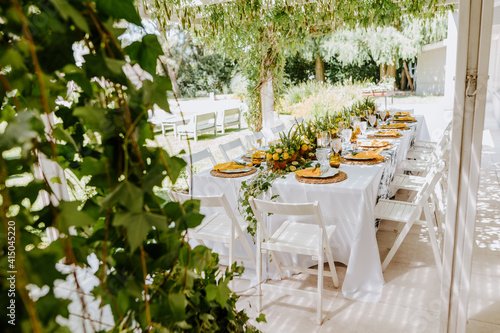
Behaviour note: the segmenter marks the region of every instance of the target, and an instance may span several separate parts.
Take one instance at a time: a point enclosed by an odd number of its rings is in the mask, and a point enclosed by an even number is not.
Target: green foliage
[[[168,112],[167,93],[171,88],[169,78],[155,74],[161,48],[155,35],[147,35],[123,49],[117,40],[115,24],[124,20],[139,25],[141,21],[132,0],[66,1],[13,1],[0,3],[0,96],[1,100],[0,127],[0,274],[0,292],[6,296],[10,290],[7,271],[17,271],[12,297],[1,297],[0,305],[5,309],[11,299],[16,300],[16,326],[6,323],[6,316],[2,317],[1,327],[8,332],[68,332],[55,317],[68,318],[68,300],[56,297],[54,281],[68,277],[67,270],[57,271],[56,263],[88,268],[87,257],[94,253],[100,264],[95,276],[99,283],[81,301],[87,303],[91,298],[110,308],[115,327],[103,326],[110,331],[197,331],[255,331],[247,323],[248,318],[244,312],[236,310],[237,296],[230,291],[228,284],[235,274],[241,274],[243,269],[234,265],[224,273],[218,269],[218,257],[205,247],[191,248],[184,238],[185,230],[199,225],[203,218],[198,201],[188,201],[182,205],[164,200],[154,193],[165,177],[175,183],[186,164],[180,157],[170,155],[155,143],[151,125],[147,120],[148,111],[156,104]],[[128,78],[122,66],[137,65],[152,76],[153,82],[145,79],[139,87]],[[53,166],[58,165],[65,171],[41,180],[34,177],[41,154],[47,155],[42,170],[59,170]],[[88,53],[82,66],[76,66],[72,48],[75,43],[87,46]],[[79,200],[62,200],[58,186],[65,185],[64,175],[71,181],[70,196]],[[29,297],[27,287],[30,283],[48,291],[37,300]],[[46,239],[48,226],[61,230],[60,238],[49,244]],[[83,304],[81,316],[88,317],[89,304]],[[46,191],[54,200],[44,200],[40,190]],[[79,281],[76,287],[78,294],[84,294]],[[54,120],[48,125],[47,116]]]
[[[178,82],[183,96],[194,97],[199,93],[205,93],[214,92],[217,94],[228,93],[230,89],[231,78],[234,76],[236,68],[232,61],[225,59],[220,54],[198,55],[191,61],[183,61],[178,71]]]

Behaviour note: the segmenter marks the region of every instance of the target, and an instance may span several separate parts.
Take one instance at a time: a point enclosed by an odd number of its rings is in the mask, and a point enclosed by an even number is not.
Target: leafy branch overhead
[[[93,331],[218,331],[252,331],[245,313],[234,308],[238,297],[229,290],[228,282],[243,269],[235,266],[223,274],[218,268],[218,257],[203,245],[193,248],[184,239],[185,230],[199,225],[203,219],[197,200],[181,204],[166,201],[156,193],[166,176],[174,183],[185,166],[184,160],[158,147],[147,115],[155,104],[168,112],[167,92],[172,88],[168,77],[157,74],[157,63],[163,52],[155,34],[148,34],[123,49],[118,38],[125,23],[140,26],[141,20],[132,0],[66,1],[60,0],[38,1],[14,1],[0,3],[0,96],[1,102],[0,123],[0,252],[7,254],[10,243],[15,243],[17,326],[31,332],[55,332],[68,331],[60,325],[83,323],[82,318],[88,318]],[[83,297],[77,301],[83,313],[69,315],[68,300],[60,297],[55,282],[62,278]],[[81,269],[92,275],[96,286],[91,290],[82,290]],[[46,291],[36,300],[28,294],[27,285],[35,285]],[[60,231],[59,238],[51,243],[47,241],[48,226]],[[15,224],[15,241],[7,240],[7,229]],[[9,282],[2,278],[0,285],[2,295],[7,295]],[[96,267],[89,269],[88,256],[96,258]],[[9,261],[1,260],[1,271],[7,273]],[[2,296],[0,303],[5,309],[9,300]],[[82,50],[77,62],[73,49]],[[42,177],[37,171],[39,162],[43,171]],[[103,318],[101,313],[109,313],[111,317]],[[7,332],[12,328],[2,323]]]

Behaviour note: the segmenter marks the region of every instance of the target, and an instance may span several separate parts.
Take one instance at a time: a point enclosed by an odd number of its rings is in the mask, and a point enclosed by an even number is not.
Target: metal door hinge
[[[475,69],[474,71],[470,71],[468,75],[466,77],[466,96],[469,97],[473,97],[476,95],[477,91],[477,72]],[[470,90],[473,89],[475,90],[471,93]]]

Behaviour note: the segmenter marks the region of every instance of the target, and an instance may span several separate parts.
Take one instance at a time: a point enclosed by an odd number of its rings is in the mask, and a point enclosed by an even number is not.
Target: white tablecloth
[[[318,201],[326,224],[337,226],[331,245],[334,260],[347,265],[346,275],[342,285],[343,296],[350,299],[373,302],[377,302],[381,297],[384,283],[376,235],[373,212],[378,196],[386,197],[388,193],[387,186],[380,185],[391,181],[395,169],[399,161],[404,158],[411,142],[416,136],[416,123],[411,130],[404,132],[404,136],[400,139],[391,141],[395,146],[393,150],[383,153],[389,159],[386,163],[368,166],[354,166],[341,164],[340,169],[348,175],[348,179],[339,183],[318,185],[301,183],[296,180],[294,174],[287,175],[285,179],[276,179],[268,196],[277,195],[276,202],[300,203]],[[222,178],[214,177],[206,170],[195,175],[193,179],[193,195],[212,195],[225,193],[232,208],[238,213],[238,199],[242,180],[250,180],[251,176],[236,178]],[[310,258],[302,257],[280,256],[287,264],[314,265],[315,263]],[[270,233],[274,232],[287,217],[273,215],[268,218],[268,226]],[[273,277],[272,263],[267,262],[268,277]],[[419,124],[420,129],[426,125]],[[238,248],[237,252],[245,253]]]

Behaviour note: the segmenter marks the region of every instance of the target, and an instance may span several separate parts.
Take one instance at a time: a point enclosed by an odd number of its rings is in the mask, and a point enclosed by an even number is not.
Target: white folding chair
[[[269,289],[276,288],[280,291],[288,294],[309,295],[317,296],[317,323],[321,325],[322,317],[322,303],[323,275],[331,276],[335,287],[339,287],[339,281],[335,269],[332,252],[329,244],[336,227],[332,225],[326,227],[323,220],[318,202],[299,204],[292,204],[278,203],[250,198],[250,205],[257,220],[257,248],[256,257],[258,305],[258,312],[262,310],[262,289]],[[276,266],[281,278],[285,278],[283,270],[312,273],[318,275],[317,292],[312,292],[282,287],[273,286],[262,283],[262,254],[268,251],[271,255],[272,261]],[[269,213],[290,216],[314,216],[315,224],[294,222],[290,220],[285,221],[274,234],[270,236],[263,219]],[[312,256],[313,260],[318,260],[318,270],[300,267],[282,265],[275,252],[285,252]],[[324,272],[324,253],[326,253],[327,260],[330,268],[330,272]]]
[[[429,197],[443,173],[441,169],[428,176],[426,182],[415,198],[414,202],[409,202],[394,200],[388,200],[382,199],[376,204],[374,216],[378,219],[396,221],[404,224],[404,226],[400,231],[394,243],[382,264],[382,269],[384,272],[392,259],[415,222],[425,223],[427,227],[438,273],[441,278],[442,274],[442,260],[441,251],[438,243],[435,223],[431,209],[433,206],[429,201]],[[425,221],[419,221],[422,211],[424,211]]]
[[[263,133],[264,132],[257,132],[245,136],[246,141],[247,143],[247,147],[248,149],[253,148],[258,148],[256,147],[261,146],[265,145],[265,137]],[[262,143],[258,144],[258,142],[260,139]]]
[[[243,230],[247,228],[246,223],[240,215],[236,216],[230,206],[225,194],[221,194],[213,196],[193,196],[177,192],[169,191],[170,198],[174,201],[182,203],[191,199],[200,200],[200,207],[223,208],[225,214],[218,213],[205,217],[199,226],[187,231],[188,238],[193,239],[206,246],[205,241],[222,242],[225,246],[229,248],[229,255],[219,254],[220,258],[228,258],[229,268],[236,261],[243,261],[251,263],[256,268],[255,256],[253,252]],[[235,257],[235,242],[240,241],[246,253],[247,257]]]
[[[282,124],[275,127],[271,128],[271,131],[274,137],[274,139],[279,138],[279,133],[285,132],[286,130],[286,128],[284,124]]]
[[[444,148],[438,147],[432,151],[431,156],[424,160],[405,160],[401,161],[397,167],[397,170],[401,172],[409,171],[416,175],[420,175],[425,176],[428,172],[433,166],[438,165],[447,159],[449,155],[451,147],[451,143],[449,141]]]
[[[436,142],[431,145],[428,141],[428,144],[423,147],[415,147],[409,150],[406,156],[406,159],[421,160],[431,160],[433,152],[438,152],[444,149],[449,142],[450,138],[449,134],[444,133],[437,142]]]
[[[203,150],[192,154],[183,156],[182,157],[187,164],[186,168],[189,176],[188,187],[189,189],[193,179],[194,171],[194,164],[200,162],[201,162],[207,159],[210,160],[211,166],[215,166],[217,163],[214,157],[209,148],[207,148]]]
[[[429,150],[434,148],[437,144],[439,142],[444,138],[447,137],[448,141],[449,139],[451,134],[451,130],[452,122],[450,121],[445,129],[439,138],[437,142],[429,141],[416,141],[414,145],[414,148],[423,149],[425,149]]]
[[[220,144],[219,147],[226,162],[232,161],[231,160],[229,156],[228,153],[229,152],[235,149],[239,148],[242,150],[242,154],[244,154],[247,150],[242,141],[241,138],[239,138],[224,144]]]

